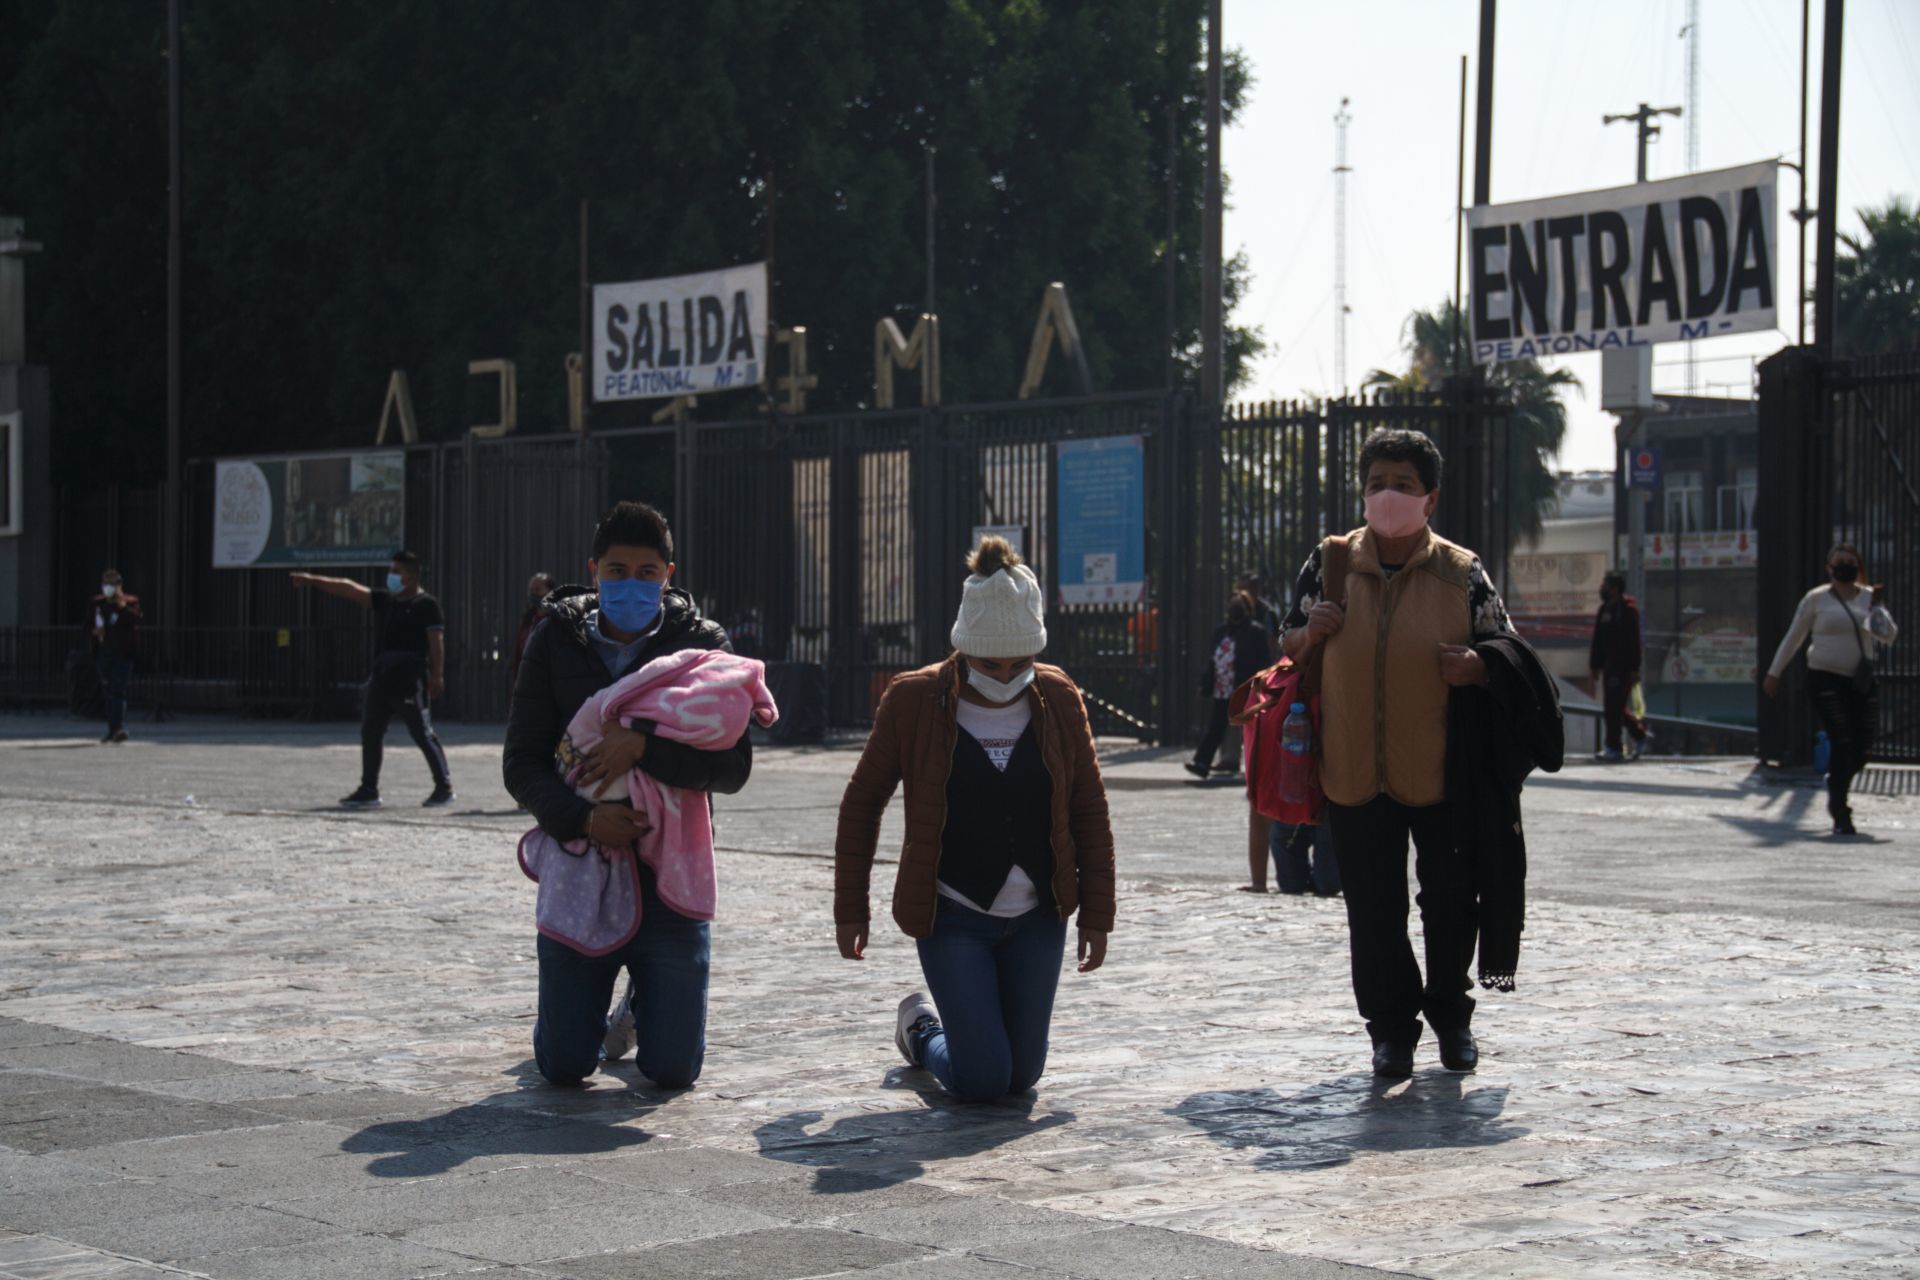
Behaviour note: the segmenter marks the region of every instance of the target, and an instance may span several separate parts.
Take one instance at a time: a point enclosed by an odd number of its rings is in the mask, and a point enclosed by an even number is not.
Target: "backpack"
[[[1321,707],[1319,694],[1322,645],[1299,664],[1283,654],[1279,661],[1237,688],[1229,705],[1231,722],[1243,726],[1245,772],[1249,802],[1255,811],[1279,823],[1309,826],[1319,820],[1324,801],[1317,777],[1317,758],[1320,739]],[[1304,801],[1289,803],[1282,799],[1282,730],[1293,703],[1305,703],[1314,731],[1316,773]],[[1322,556],[1322,599],[1344,604],[1350,548],[1347,536],[1328,538]]]

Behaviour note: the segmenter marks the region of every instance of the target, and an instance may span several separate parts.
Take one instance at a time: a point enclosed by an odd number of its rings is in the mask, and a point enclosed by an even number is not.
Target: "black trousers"
[[[1850,787],[1865,766],[1878,726],[1877,691],[1863,695],[1853,688],[1851,677],[1808,668],[1807,687],[1817,716],[1829,739],[1830,752],[1828,771],[1829,813],[1836,820],[1850,816]]]
[[[1469,972],[1477,940],[1477,908],[1463,856],[1456,854],[1448,805],[1409,807],[1384,794],[1360,806],[1327,805],[1349,923],[1352,978],[1357,1006],[1375,1043],[1417,1043],[1422,1031],[1421,1013],[1438,1031],[1468,1026],[1474,1009]],[[1426,975],[1424,982],[1408,936],[1407,846],[1410,836],[1414,846],[1419,906],[1425,939]]]
[[[414,742],[425,757],[436,789],[451,786],[446,754],[431,725],[429,700],[424,676],[411,680],[399,690],[376,674],[364,687],[364,705],[362,729],[362,785],[377,792],[382,764],[384,740],[389,724],[396,714],[401,718]]]
[[[1195,755],[1194,761],[1201,769],[1208,769],[1213,765],[1215,758],[1231,727],[1229,714],[1230,700],[1215,698],[1212,702],[1209,722]]]
[[[1606,674],[1603,678],[1603,706],[1605,729],[1605,744],[1611,751],[1623,751],[1623,730],[1631,733],[1636,742],[1644,742],[1647,736],[1646,724],[1629,710],[1634,684],[1630,676]]]

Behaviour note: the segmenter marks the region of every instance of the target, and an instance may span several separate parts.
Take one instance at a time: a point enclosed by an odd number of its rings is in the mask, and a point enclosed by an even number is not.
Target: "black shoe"
[[[129,740],[129,736],[126,731],[122,728],[113,731],[109,736],[109,740],[114,744],[124,744]]]
[[[1462,1027],[1451,1030],[1440,1030],[1436,1032],[1442,1065],[1449,1071],[1460,1073],[1471,1073],[1476,1069],[1478,1060],[1477,1044],[1469,1028]]]
[[[1832,834],[1836,836],[1855,836],[1859,834],[1849,814],[1835,819]]]
[[[1407,1079],[1413,1074],[1413,1063],[1414,1045],[1409,1043],[1382,1042],[1375,1045],[1373,1050],[1372,1071],[1375,1076],[1390,1079]]]
[[[423,803],[423,807],[438,807],[446,805],[456,798],[456,794],[449,785],[442,785],[435,788],[431,795]]]
[[[1209,776],[1209,769],[1193,761],[1184,763],[1183,768],[1194,777],[1204,780]]]
[[[365,809],[376,808],[381,805],[381,798],[377,789],[362,785],[351,794],[341,799],[341,807],[353,809]]]
[[[114,731],[110,730],[100,739],[100,744],[108,744],[113,742],[115,735]]]

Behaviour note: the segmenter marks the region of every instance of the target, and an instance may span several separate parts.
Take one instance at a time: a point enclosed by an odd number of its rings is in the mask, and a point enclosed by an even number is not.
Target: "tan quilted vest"
[[[1431,533],[1389,583],[1381,570],[1375,542],[1364,528],[1350,535],[1351,555],[1344,627],[1325,646],[1322,671],[1321,782],[1328,800],[1346,806],[1365,804],[1383,791],[1409,807],[1437,804],[1445,799],[1446,722],[1449,688],[1440,675],[1439,645],[1472,643],[1469,598],[1470,552]]]

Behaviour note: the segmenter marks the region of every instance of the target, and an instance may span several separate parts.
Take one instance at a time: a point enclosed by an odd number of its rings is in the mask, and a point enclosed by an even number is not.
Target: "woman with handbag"
[[[1877,689],[1873,663],[1879,648],[1893,643],[1899,631],[1889,611],[1878,601],[1881,589],[1863,584],[1864,560],[1857,548],[1844,542],[1831,549],[1827,565],[1830,581],[1809,591],[1801,601],[1763,682],[1766,696],[1778,697],[1781,674],[1802,647],[1807,646],[1807,686],[1815,711],[1832,747],[1828,773],[1828,807],[1835,835],[1856,835],[1849,802],[1850,787],[1865,765],[1878,725]]]

